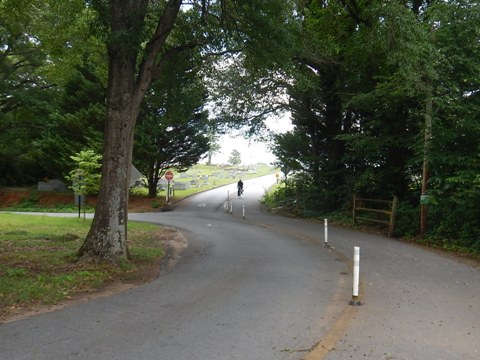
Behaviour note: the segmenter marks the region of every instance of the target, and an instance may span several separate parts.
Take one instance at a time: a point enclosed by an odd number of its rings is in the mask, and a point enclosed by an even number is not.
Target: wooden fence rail
[[[394,196],[392,200],[385,200],[361,198],[354,195],[353,200],[353,221],[355,224],[359,221],[373,222],[388,225],[388,237],[392,236],[395,224],[396,211],[398,200],[397,196]],[[361,216],[357,216],[359,212]]]

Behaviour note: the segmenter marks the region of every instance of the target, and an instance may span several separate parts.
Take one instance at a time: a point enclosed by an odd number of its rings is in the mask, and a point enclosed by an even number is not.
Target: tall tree
[[[49,173],[61,178],[65,176],[71,169],[73,165],[71,156],[83,150],[92,150],[96,152],[101,152],[105,112],[105,87],[102,81],[95,72],[97,65],[92,63],[85,56],[84,63],[71,71],[70,79],[59,93],[56,107],[50,114],[43,125],[48,129],[36,143],[35,150],[40,153],[39,164]]]
[[[219,143],[218,138],[213,132],[211,128],[210,128],[208,132],[209,146],[208,152],[207,155],[207,160],[206,164],[211,166],[212,162],[212,158],[214,154],[220,151],[221,147]]]
[[[107,117],[106,122],[101,181],[98,204],[91,228],[79,252],[79,256],[116,262],[128,256],[127,237],[128,202],[128,185],[130,166],[132,162],[132,149],[135,123],[145,94],[149,87],[154,72],[158,71],[168,52],[157,62],[157,56],[164,47],[168,37],[174,26],[182,1],[178,0],[171,0],[166,3],[154,32],[143,50],[141,45],[145,41],[143,34],[147,30],[145,20],[149,1],[144,0],[112,0],[107,4],[101,1],[97,2],[99,14],[104,15],[105,24],[110,30],[107,42],[108,58]],[[140,65],[136,61],[143,55]]]
[[[429,15],[436,26],[433,42],[439,54],[436,68],[439,75],[433,83],[433,96],[434,114],[430,155],[431,179],[430,177],[429,232],[440,237],[460,241],[461,245],[480,251],[480,211],[477,205],[480,194],[479,182],[480,166],[479,156],[480,152],[480,75],[480,64],[477,60],[480,56],[480,4],[476,1],[456,0],[447,2],[440,2],[432,8]]]
[[[102,169],[102,177],[98,203],[92,226],[79,252],[80,257],[106,260],[116,262],[128,256],[127,238],[128,202],[128,182],[130,165],[132,160],[132,149],[135,123],[137,119],[143,99],[152,81],[164,71],[163,67],[168,59],[175,54],[189,48],[202,46],[205,52],[246,49],[250,56],[265,54],[268,49],[262,41],[253,39],[266,39],[284,18],[276,16],[284,12],[284,1],[274,0],[265,1],[253,0],[243,1],[241,5],[235,1],[211,1],[201,0],[189,2],[188,6],[181,10],[182,0],[174,0],[151,2],[144,0],[110,0],[107,5],[106,1],[98,0],[93,2],[105,27],[109,29],[107,38],[108,62],[107,114]],[[261,25],[256,28],[253,24]]]
[[[176,55],[165,67],[165,70],[158,80],[154,83],[145,98],[135,131],[135,142],[133,152],[134,164],[146,177],[150,197],[156,197],[159,180],[168,168],[174,168],[179,171],[185,170],[197,163],[209,148],[209,140],[208,136],[209,126],[207,119],[208,115],[204,108],[206,100],[206,91],[199,75],[200,68],[193,58],[196,54],[192,51]]]
[[[0,20],[0,171],[3,175],[1,182],[12,185],[32,184],[44,177],[63,177],[69,170],[65,163],[70,161],[69,156],[80,149],[69,140],[81,139],[84,131],[77,121],[63,121],[73,112],[65,106],[64,85],[70,82],[71,90],[72,84],[84,59],[82,54],[90,52],[90,58],[97,54],[98,41],[87,32],[92,13],[82,0],[67,0],[63,1],[37,0],[28,1],[2,0],[0,4],[0,12],[2,16]],[[103,67],[95,61],[95,71]],[[101,103],[104,104],[102,93],[100,93]]]
[[[9,185],[22,185],[30,183],[48,174],[41,175],[42,170],[38,165],[37,153],[32,149],[32,145],[43,133],[42,125],[49,113],[54,107],[51,99],[55,97],[49,80],[44,74],[47,55],[42,43],[34,40],[38,38],[37,34],[39,30],[32,4],[25,2],[0,1],[0,10],[2,14],[0,20],[0,171],[2,175],[0,182]]]
[[[233,149],[228,160],[229,163],[234,166],[242,164],[241,163],[241,154],[237,149]]]

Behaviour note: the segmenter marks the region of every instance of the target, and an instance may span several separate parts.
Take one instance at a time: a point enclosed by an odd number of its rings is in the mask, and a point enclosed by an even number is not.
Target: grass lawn
[[[105,264],[90,264],[78,262],[75,256],[89,229],[91,221],[77,218],[61,218],[42,216],[35,216],[0,213],[0,320],[19,308],[25,308],[33,305],[54,304],[73,297],[80,292],[92,291],[115,281],[137,282],[153,269],[158,268],[160,259],[163,255],[164,228],[151,224],[129,222],[129,248],[133,259],[116,266]]]

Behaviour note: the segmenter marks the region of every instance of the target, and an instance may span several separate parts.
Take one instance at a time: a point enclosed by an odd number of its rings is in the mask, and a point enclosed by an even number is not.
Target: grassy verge
[[[82,243],[89,229],[91,221],[75,218],[58,218],[43,216],[32,216],[1,213],[0,221],[0,319],[16,309],[34,305],[53,304],[70,298],[81,292],[94,290],[114,281],[129,281],[134,282],[144,277],[145,273],[158,266],[159,260],[163,255],[162,238],[163,229],[157,225],[129,222],[129,246],[132,259],[118,267],[107,264],[88,264],[77,262],[75,255]]]

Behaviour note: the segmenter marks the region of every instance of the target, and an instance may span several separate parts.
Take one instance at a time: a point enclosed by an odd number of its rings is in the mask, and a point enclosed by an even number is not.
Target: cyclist
[[[243,193],[243,183],[241,179],[240,179],[237,184],[237,196],[240,197]]]

